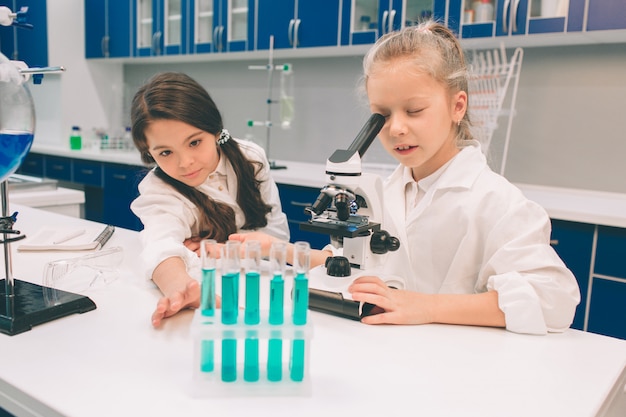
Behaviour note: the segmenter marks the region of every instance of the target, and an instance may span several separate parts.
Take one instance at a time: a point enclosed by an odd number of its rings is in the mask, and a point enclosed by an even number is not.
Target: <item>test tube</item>
[[[222,324],[236,324],[238,317],[239,289],[239,278],[241,266],[240,255],[240,247],[241,245],[239,241],[229,240],[222,248]]]
[[[293,324],[298,325],[306,324],[308,304],[308,276],[310,265],[310,246],[308,242],[299,241],[294,244],[293,267],[294,274],[293,293],[293,312],[292,316]]]
[[[271,280],[270,283],[270,299],[269,322],[272,325],[282,325],[284,321],[284,281],[283,277],[285,272],[287,244],[284,242],[277,241],[272,243],[269,256]],[[269,337],[268,346],[267,377],[269,381],[282,381],[282,337]]]
[[[240,241],[229,240],[222,248],[222,324],[237,324],[238,312],[239,277],[241,265],[240,258]],[[237,341],[233,331],[225,331],[223,335],[222,344],[222,362],[221,379],[225,382],[234,382],[237,378]]]
[[[201,314],[204,316],[214,316],[216,303],[215,285],[216,263],[218,244],[216,240],[208,239],[201,240],[202,283],[201,288]]]
[[[293,309],[292,320],[294,325],[305,325],[307,320],[308,298],[308,276],[310,265],[310,246],[308,242],[296,242],[294,245],[294,254],[293,267],[294,273],[293,296]],[[290,377],[292,381],[302,381],[304,377],[305,351],[305,339],[294,339],[291,346]]]
[[[254,325],[259,324],[260,320],[259,302],[260,296],[261,253],[261,242],[252,240],[245,243],[245,278],[246,282],[245,293],[245,302],[244,323],[248,325]],[[250,382],[258,381],[259,377],[259,346],[258,333],[252,329],[246,330],[246,336],[244,348],[244,380]]]
[[[201,313],[203,316],[212,317],[215,313],[216,298],[215,289],[216,257],[218,247],[217,240],[205,239],[201,241],[201,257],[202,273],[201,296]],[[201,340],[201,372],[214,372],[214,340]]]

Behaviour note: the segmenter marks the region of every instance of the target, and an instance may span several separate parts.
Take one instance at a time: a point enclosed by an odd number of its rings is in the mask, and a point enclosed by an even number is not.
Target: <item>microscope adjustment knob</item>
[[[345,277],[351,275],[351,267],[349,261],[346,257],[342,256],[336,256],[332,257],[328,257],[325,262],[326,271],[328,276],[337,277]]]
[[[387,231],[381,230],[373,233],[371,239],[370,244],[370,248],[373,253],[378,254],[384,254],[390,251],[394,251],[398,250],[400,246],[400,242],[397,238],[390,235]]]

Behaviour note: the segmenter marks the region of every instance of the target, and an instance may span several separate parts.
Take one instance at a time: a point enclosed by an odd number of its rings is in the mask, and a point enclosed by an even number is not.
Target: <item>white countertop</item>
[[[624,409],[610,410],[609,404],[617,398],[626,406],[624,387],[626,380],[626,341],[574,330],[543,336],[520,335],[502,329],[445,325],[399,326],[371,326],[314,312],[309,315],[314,328],[310,349],[310,377],[312,392],[310,397],[262,397],[192,398],[189,388],[193,381],[194,343],[190,327],[193,314],[190,310],[168,320],[161,329],[151,328],[150,317],[159,295],[158,289],[139,277],[136,264],[139,233],[119,228],[106,246],[123,246],[125,253],[119,279],[103,288],[90,290],[85,293],[97,304],[96,310],[55,320],[14,336],[0,335],[0,400],[0,406],[21,416],[52,415],[104,417],[144,415],[155,416],[247,415],[280,417],[296,415],[306,417],[346,415],[501,416],[586,416],[623,415]],[[44,263],[70,254],[17,252],[12,245],[14,277],[40,283]],[[46,223],[75,227],[87,221],[43,212],[32,208],[15,206],[21,213],[16,228],[29,235]]]
[[[516,183],[526,196],[544,207],[551,218],[586,223],[626,228],[626,194],[603,192],[537,185]],[[277,183],[316,188],[320,188],[326,185],[325,164],[277,160],[276,164],[288,168],[272,170],[272,175]],[[73,151],[56,146],[34,145],[31,151],[46,154],[135,165],[142,165],[138,152],[134,151],[109,151],[91,150]],[[363,171],[377,174],[384,178],[390,174],[396,167],[392,165],[363,163]]]

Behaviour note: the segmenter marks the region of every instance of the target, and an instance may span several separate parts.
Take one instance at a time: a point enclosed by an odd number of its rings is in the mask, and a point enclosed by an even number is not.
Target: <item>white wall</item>
[[[566,187],[626,193],[626,135],[622,116],[626,94],[626,44],[525,48],[517,105],[505,175],[512,181]],[[248,70],[248,65],[266,63],[262,61],[120,65],[85,61],[83,28],[76,23],[83,21],[83,1],[57,0],[48,6],[48,28],[50,65],[67,65],[68,71],[60,76],[47,76],[41,86],[32,86],[38,113],[37,141],[65,145],[71,124],[80,124],[85,131],[97,127],[119,127],[128,124],[128,103],[136,88],[155,72],[169,70],[187,72],[207,88],[222,111],[226,126],[238,137],[248,134],[247,119],[266,120],[267,72]],[[278,127],[271,129],[270,158],[323,163],[334,149],[348,146],[367,117],[367,108],[363,99],[356,93],[361,70],[361,57],[338,57],[333,58],[289,60],[294,65],[296,86],[295,100],[296,114],[292,129],[284,131]],[[366,154],[367,162],[393,162],[377,143]],[[258,141],[264,141],[266,133],[264,128],[255,128],[253,132]],[[494,138],[493,148],[497,150],[503,133],[501,128]],[[276,74],[273,94],[277,97],[279,82]],[[277,122],[278,106],[273,106],[273,121]]]

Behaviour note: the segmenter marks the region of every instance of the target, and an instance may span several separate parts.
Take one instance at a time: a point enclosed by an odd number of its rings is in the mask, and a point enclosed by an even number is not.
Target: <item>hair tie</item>
[[[222,130],[220,133],[220,136],[217,142],[218,145],[222,145],[229,141],[232,137],[228,131],[229,130],[223,129]]]
[[[222,129],[218,139],[217,142],[220,145],[222,145],[232,138],[230,134],[227,129]]]

